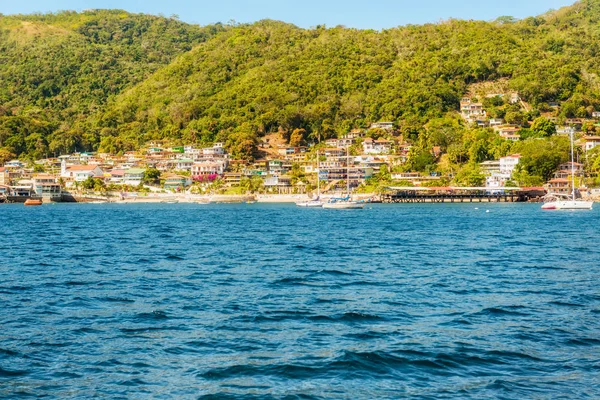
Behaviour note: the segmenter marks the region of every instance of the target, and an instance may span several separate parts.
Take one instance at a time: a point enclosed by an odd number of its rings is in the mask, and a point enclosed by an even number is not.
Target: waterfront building
[[[231,187],[232,186],[237,186],[240,184],[242,175],[241,173],[231,172],[228,172],[224,173],[223,178],[226,184],[227,185]]]
[[[521,158],[521,154],[515,154],[504,157],[501,157],[499,160],[500,172],[511,176],[514,171],[516,167],[519,163]]]
[[[55,201],[60,200],[61,196],[61,189],[60,184],[57,183],[54,175],[46,174],[38,174],[33,177],[33,190],[35,194],[44,198]]]
[[[188,177],[182,175],[172,174],[168,174],[161,177],[165,180],[164,185],[164,189],[176,190],[180,190],[184,189],[188,187],[192,184],[192,179]]]
[[[564,194],[568,195],[572,193],[571,186],[571,179],[559,178],[555,178],[547,182],[546,188],[549,193]]]
[[[211,175],[218,175],[220,176],[224,174],[225,168],[224,164],[219,162],[197,162],[193,163],[191,170],[191,175],[194,177],[206,176]]]
[[[136,186],[142,184],[144,176],[145,169],[139,168],[131,168],[124,171],[123,176],[123,183],[127,185]]]
[[[10,183],[9,178],[9,174],[6,167],[0,167],[0,185],[7,185]]]

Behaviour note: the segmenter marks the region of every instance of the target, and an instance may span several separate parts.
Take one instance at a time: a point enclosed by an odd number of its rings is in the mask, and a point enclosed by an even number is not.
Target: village
[[[22,202],[29,198],[39,198],[46,202],[110,199],[117,201],[217,196],[239,200],[257,194],[274,200],[305,198],[312,195],[317,185],[317,175],[320,185],[320,193],[333,194],[343,191],[346,186],[370,199],[380,199],[381,193],[370,192],[368,182],[383,171],[389,172],[391,189],[408,191],[421,188],[445,191],[462,189],[449,187],[436,187],[441,178],[439,173],[424,173],[407,171],[402,167],[410,157],[412,144],[399,135],[393,122],[378,122],[365,129],[353,129],[340,137],[327,139],[317,145],[291,146],[272,135],[263,138],[259,148],[264,157],[251,162],[233,159],[226,150],[224,144],[218,142],[206,147],[190,145],[173,146],[157,141],[148,143],[143,149],[117,154],[84,152],[43,159],[30,163],[14,159],[0,167],[0,202]],[[521,157],[518,153],[496,159],[480,163],[481,172],[485,175],[485,186],[469,189],[492,194],[501,194],[511,190],[527,190],[541,196],[547,192],[565,194],[572,193],[571,176],[573,172],[581,184],[584,173],[583,163],[562,163],[552,177],[543,187],[517,188],[512,179]],[[460,103],[460,114],[466,124],[491,129],[501,138],[508,141],[521,141],[520,133],[522,126],[489,115],[483,104],[465,96]],[[577,135],[577,143],[584,153],[600,145],[600,137],[589,133],[589,127],[599,127],[600,112],[593,112],[591,119],[573,118],[561,122],[549,112],[547,119],[556,124],[556,135]],[[600,190],[579,185],[583,195],[599,195]],[[516,94],[511,94],[508,103],[526,106]],[[440,148],[434,146],[430,152],[436,158],[440,156]],[[557,103],[548,107],[560,107]]]

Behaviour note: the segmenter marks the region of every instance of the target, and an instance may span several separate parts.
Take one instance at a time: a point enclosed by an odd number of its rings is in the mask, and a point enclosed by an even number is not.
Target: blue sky
[[[118,8],[133,12],[170,15],[177,14],[181,20],[192,23],[205,24],[234,20],[238,22],[251,22],[266,18],[281,20],[303,27],[308,27],[323,24],[329,26],[344,25],[350,27],[380,29],[409,24],[420,24],[450,18],[492,20],[499,16],[508,15],[520,18],[541,14],[550,9],[572,4],[576,0],[485,0],[471,1],[449,0],[265,0],[186,0],[20,0],[15,1],[3,0],[0,3],[0,13],[7,14],[41,12],[64,10],[75,10],[79,11],[90,8]]]

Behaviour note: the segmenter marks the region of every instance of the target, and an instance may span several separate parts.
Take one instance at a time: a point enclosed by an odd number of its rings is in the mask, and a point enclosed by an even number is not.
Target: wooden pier
[[[528,202],[534,200],[537,193],[533,197],[531,191],[518,188],[509,188],[491,191],[486,188],[470,188],[446,187],[442,188],[406,187],[399,188],[389,187],[381,195],[381,199],[383,203],[501,203]]]
[[[519,197],[513,194],[504,194],[500,195],[488,194],[439,194],[417,193],[399,193],[395,194],[384,194],[382,197],[382,203],[451,203],[498,202],[502,202],[506,203],[519,201]]]

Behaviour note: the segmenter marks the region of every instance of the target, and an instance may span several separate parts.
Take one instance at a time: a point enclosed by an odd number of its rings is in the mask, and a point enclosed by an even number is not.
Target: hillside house
[[[489,121],[489,126],[493,128],[494,127],[496,127],[504,125],[504,120],[500,118],[491,118]]]
[[[387,154],[391,153],[392,149],[392,142],[388,140],[382,139],[374,140],[371,138],[366,138],[363,142],[363,154]]]
[[[208,156],[221,156],[225,154],[225,150],[223,146],[223,143],[217,142],[211,147],[203,148],[202,151],[203,155]]]
[[[349,139],[354,140],[365,137],[367,135],[366,134],[363,130],[359,129],[354,129],[349,132],[343,135],[342,137],[345,139]]]
[[[334,157],[342,157],[346,155],[346,150],[341,148],[326,148],[325,150],[324,148],[324,153],[327,158]]]
[[[186,171],[190,172],[193,164],[195,162],[191,159],[185,158],[183,159],[179,159],[175,160],[174,165],[174,169],[181,171]]]
[[[486,175],[490,175],[493,173],[499,173],[500,171],[500,160],[493,160],[491,161],[486,161],[479,164],[481,169],[482,173]]]
[[[227,186],[237,186],[239,185],[241,181],[242,175],[241,173],[231,172],[225,172],[223,176],[224,181]]]
[[[379,122],[371,124],[371,125],[369,129],[381,129],[391,131],[394,129],[394,123],[392,122]]]
[[[581,139],[580,143],[583,143],[583,147],[585,151],[589,151],[598,146],[600,146],[600,136],[585,136]]]
[[[563,179],[571,178],[574,170],[575,177],[580,177],[584,175],[584,165],[580,163],[574,162],[567,162],[559,165],[558,169],[553,176],[556,178],[565,178]]]
[[[12,160],[10,161],[5,163],[4,166],[5,168],[10,169],[18,169],[26,167],[24,166],[26,165],[22,162],[18,160]]]
[[[334,138],[332,139],[327,139],[326,142],[327,146],[334,148],[345,148],[349,147],[353,144],[354,140],[355,139],[345,138]]]
[[[520,134],[519,132],[521,128],[519,126],[513,125],[503,125],[505,126],[494,127],[494,131],[498,132],[499,136],[507,140],[512,141],[516,141],[520,140]]]
[[[482,103],[472,103],[470,99],[463,99],[460,104],[460,109],[462,117],[468,120],[475,120],[479,118],[483,118],[487,115],[484,109]]]

